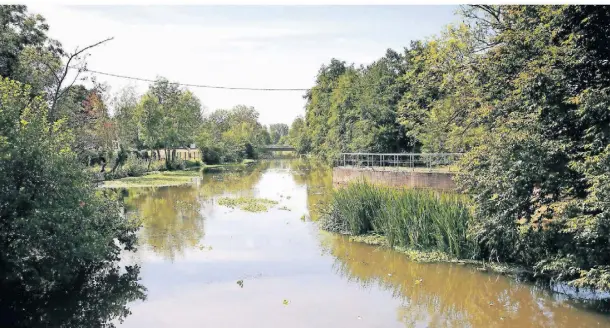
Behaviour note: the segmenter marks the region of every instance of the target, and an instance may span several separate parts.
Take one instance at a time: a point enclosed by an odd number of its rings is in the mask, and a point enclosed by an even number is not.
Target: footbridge
[[[295,151],[297,150],[293,147],[288,145],[268,145],[262,148],[265,150],[270,151]]]
[[[453,179],[458,170],[456,164],[463,154],[459,153],[340,153],[333,162],[333,185],[345,185],[351,181],[364,179],[370,182],[397,187],[403,187],[448,190],[456,190],[456,185]]]

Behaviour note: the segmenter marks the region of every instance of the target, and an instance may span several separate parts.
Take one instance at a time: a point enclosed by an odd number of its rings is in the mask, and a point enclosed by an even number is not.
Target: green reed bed
[[[377,234],[384,236],[390,245],[404,248],[445,252],[453,257],[460,258],[476,256],[476,245],[467,238],[468,227],[471,220],[471,215],[467,197],[463,195],[423,190],[403,189],[397,189],[375,185],[364,182],[356,182],[334,192],[328,213],[322,223],[324,229],[334,232],[352,235]]]

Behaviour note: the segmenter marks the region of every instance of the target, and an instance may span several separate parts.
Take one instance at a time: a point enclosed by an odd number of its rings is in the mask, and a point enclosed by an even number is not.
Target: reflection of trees
[[[234,194],[246,195],[253,193],[254,186],[258,183],[262,176],[264,171],[268,169],[271,165],[270,161],[263,161],[241,170],[218,173],[207,173],[203,175],[199,192],[201,196],[207,198],[229,193]]]
[[[48,305],[45,309],[39,308],[34,311],[45,310],[37,319],[33,310],[30,314],[35,318],[35,322],[44,317],[45,322],[50,323],[44,327],[116,327],[108,322],[114,319],[123,320],[131,313],[126,304],[138,300],[146,300],[146,288],[138,283],[140,279],[138,266],[127,266],[122,269],[114,263],[107,262],[92,270],[84,270],[80,273],[76,282],[69,285],[52,295],[47,295],[45,300]]]
[[[177,254],[182,254],[186,248],[195,246],[204,235],[204,224],[203,217],[200,212],[201,200],[196,188],[192,186],[178,186],[178,187],[146,188],[133,188],[128,191],[129,195],[125,200],[129,209],[137,211],[143,223],[141,238],[157,252],[169,259],[174,260]]]
[[[310,214],[311,220],[315,221],[319,220],[321,207],[329,201],[332,189],[332,169],[327,165],[318,161],[305,159],[298,159],[289,162],[294,180],[298,184],[307,186],[307,207]]]
[[[498,326],[515,327],[519,326],[544,327],[552,326],[565,327],[590,327],[598,324],[593,316],[577,316],[571,305],[562,296],[522,283],[496,275],[481,274],[470,268],[444,264],[425,264],[408,261],[402,254],[389,250],[380,249],[364,244],[349,242],[346,238],[332,236],[327,242],[331,254],[336,258],[335,267],[337,272],[349,280],[357,282],[366,288],[377,286],[390,291],[404,302],[397,311],[398,319],[410,327],[424,324],[429,327],[491,327]],[[418,284],[418,279],[424,279]]]
[[[265,160],[244,169],[217,173],[207,173],[203,175],[199,186],[187,186],[152,188],[133,188],[126,191],[125,203],[128,212],[138,214],[143,223],[141,239],[152,247],[155,251],[172,260],[178,255],[183,253],[186,248],[196,246],[204,234],[204,224],[201,209],[204,200],[217,196],[227,194],[237,194],[243,196],[248,196],[253,194],[256,185],[267,170],[290,170],[297,184],[307,185],[307,204],[312,219],[316,220],[318,216],[317,206],[326,200],[332,187],[332,173],[329,167],[305,160]]]

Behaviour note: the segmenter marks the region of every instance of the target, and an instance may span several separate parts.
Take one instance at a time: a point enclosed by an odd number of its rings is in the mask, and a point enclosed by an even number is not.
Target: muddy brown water
[[[130,211],[137,211],[144,221],[140,236],[140,249],[124,260],[141,265],[142,283],[148,288],[148,300],[129,304],[132,313],[120,327],[351,327],[610,327],[610,315],[603,312],[599,304],[574,300],[565,295],[499,275],[480,272],[473,268],[451,264],[426,264],[411,262],[398,252],[357,243],[320,231],[314,222],[319,216],[318,206],[327,200],[332,184],[331,171],[322,166],[297,160],[264,161],[244,172],[232,172],[204,175],[198,184],[176,187],[130,189],[126,199]],[[217,205],[219,197],[264,197],[280,203],[265,212],[253,213]]]

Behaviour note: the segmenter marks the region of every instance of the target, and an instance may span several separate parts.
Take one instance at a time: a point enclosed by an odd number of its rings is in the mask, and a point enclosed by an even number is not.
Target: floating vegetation
[[[304,213],[300,218],[301,221],[306,221],[307,217]]]
[[[243,287],[243,280],[239,280],[237,281],[237,285],[239,285],[242,289]]]
[[[278,204],[278,202],[273,200],[261,198],[242,197],[236,198],[223,197],[223,198],[218,199],[218,205],[225,206],[231,208],[238,208],[244,211],[253,212],[265,212],[274,205]]]
[[[290,208],[287,207],[287,206],[283,206],[278,208],[280,210],[292,211],[290,209]]]
[[[175,204],[175,208],[177,209],[194,211],[198,210],[200,206],[199,206],[198,202],[197,204],[193,204],[193,203],[180,200],[177,200]]]
[[[290,302],[286,299],[284,299],[283,302],[284,305],[288,305],[289,303]]]

